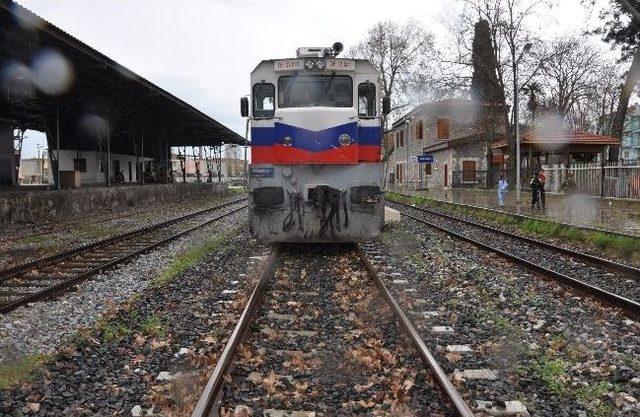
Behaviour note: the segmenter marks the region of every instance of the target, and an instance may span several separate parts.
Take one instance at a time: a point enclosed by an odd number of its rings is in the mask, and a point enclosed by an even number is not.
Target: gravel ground
[[[226,241],[208,255],[164,285],[147,288],[131,301],[109,315],[97,326],[79,333],[73,341],[48,361],[41,372],[34,376],[31,381],[12,388],[0,391],[0,414],[11,416],[97,416],[130,415],[153,408],[166,416],[185,415],[193,404],[206,380],[208,372],[212,367],[244,305],[245,294],[251,287],[248,277],[253,277],[259,262],[249,257],[256,254],[263,255],[266,249],[248,236],[241,228],[232,228],[232,224],[247,221],[246,214],[228,222]],[[157,268],[150,270],[140,270],[134,280],[153,275]],[[208,230],[208,237],[214,237],[218,232]],[[239,292],[225,292],[228,288]],[[245,250],[237,253],[239,246]]]
[[[314,246],[291,248],[282,255],[281,265],[252,326],[252,331],[241,348],[223,398],[223,416],[237,416],[247,412],[254,416],[276,416],[275,409],[298,413],[302,417],[310,417],[315,415],[336,416],[425,416],[441,417],[453,415],[447,402],[432,384],[428,374],[405,337],[396,326],[395,318],[369,278],[355,253],[344,246]]]
[[[214,233],[219,233],[234,227],[234,224],[243,222],[246,217],[246,212],[240,212],[177,240],[154,251],[142,255],[131,262],[113,270],[108,271],[77,286],[77,291],[66,293],[52,301],[34,303],[29,306],[20,308],[6,315],[0,317],[0,361],[4,362],[26,355],[49,354],[82,327],[91,325],[112,307],[143,291],[158,274],[169,266],[175,256],[206,240]]]
[[[60,224],[45,233],[25,231],[6,234],[0,232],[0,268],[6,268],[58,252],[91,243],[119,234],[134,230],[177,217],[191,211],[199,210],[242,197],[238,194],[209,196],[201,198],[196,201],[184,201],[180,203],[173,203],[129,209],[125,212],[114,215],[110,212],[97,214],[93,217],[72,222],[61,220]]]
[[[546,238],[536,234],[532,233],[527,236],[535,238],[547,240],[552,244],[574,250],[584,252],[597,257],[606,257],[617,262],[637,267],[640,267],[640,258],[631,259],[629,256],[622,257],[610,252],[603,253],[603,250],[590,242],[574,242],[566,239],[554,237]],[[443,207],[427,207],[431,210],[444,213],[480,223],[492,227],[501,229],[513,233],[526,235],[523,231],[512,225],[500,223],[491,222],[485,219],[472,215],[453,210],[448,210]],[[540,216],[540,220],[544,220],[554,222],[554,219],[546,219]]]
[[[465,397],[481,414],[477,401],[491,401],[496,406],[501,401],[520,401],[532,416],[558,417],[611,416],[637,416],[640,412],[640,325],[615,309],[603,307],[568,290],[473,246],[452,239],[442,233],[406,219],[400,224],[387,229],[375,247],[385,258],[380,270],[387,273],[387,281],[405,309],[410,311],[412,319],[443,367]],[[465,353],[446,348],[455,345],[468,345],[473,351]],[[496,379],[473,379],[479,376],[490,376]],[[482,375],[472,370],[491,370]],[[448,326],[452,329],[438,329],[433,326]]]
[[[474,239],[543,267],[556,271],[570,277],[580,280],[635,301],[640,301],[640,282],[632,276],[617,271],[613,272],[605,268],[578,260],[567,255],[483,229],[479,227],[452,220],[433,214],[407,208],[390,202],[390,206],[402,211],[408,211],[414,216],[452,231]]]

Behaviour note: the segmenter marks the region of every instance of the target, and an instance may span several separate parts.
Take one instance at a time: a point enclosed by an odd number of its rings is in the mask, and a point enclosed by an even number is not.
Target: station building
[[[486,186],[488,168],[489,164],[487,157],[491,149],[485,137],[479,130],[477,120],[477,105],[469,99],[449,99],[422,104],[395,122],[386,135],[386,143],[389,156],[387,164],[387,183],[418,189],[423,188],[449,188],[459,186]],[[418,157],[422,155],[430,155],[434,160],[429,163],[420,163]]]

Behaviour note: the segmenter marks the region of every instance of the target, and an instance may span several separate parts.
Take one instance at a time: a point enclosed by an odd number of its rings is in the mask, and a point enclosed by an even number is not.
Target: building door
[[[132,182],[132,162],[130,161],[128,161],[128,181],[131,182]]]
[[[117,180],[118,177],[120,172],[120,161],[118,160],[114,160],[113,163],[113,171],[114,172],[110,173],[113,180]]]
[[[448,166],[449,165],[445,164],[444,169],[444,186],[445,188],[449,186],[448,183]]]
[[[462,164],[463,170],[462,177],[462,181],[466,183],[475,183],[476,181],[476,162],[474,161],[463,161]]]

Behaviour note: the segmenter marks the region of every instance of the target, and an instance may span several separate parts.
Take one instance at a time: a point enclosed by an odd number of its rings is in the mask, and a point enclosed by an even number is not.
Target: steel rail
[[[358,244],[357,251],[359,256],[367,271],[376,284],[378,288],[392,308],[402,327],[409,336],[414,346],[423,360],[434,374],[435,379],[454,407],[457,414],[461,417],[474,417],[473,413],[442,368],[440,366],[434,356],[424,342],[420,335],[394,298],[371,264],[361,247]]]
[[[243,339],[250,322],[261,300],[268,282],[273,275],[279,252],[279,248],[276,244],[272,248],[266,263],[262,269],[257,283],[227,343],[192,412],[190,417],[209,417],[216,414],[214,407],[220,396],[225,376],[229,370],[235,356],[237,348]]]
[[[3,282],[14,277],[19,274],[31,270],[52,264],[66,258],[77,255],[82,252],[99,248],[113,243],[128,238],[149,233],[174,224],[180,222],[188,220],[194,217],[224,208],[228,206],[246,201],[246,198],[241,198],[212,207],[190,213],[186,215],[155,224],[101,240],[96,242],[89,243],[76,248],[32,261],[9,268],[0,270],[0,282]]]
[[[27,303],[34,302],[58,293],[99,273],[104,270],[108,269],[127,261],[132,258],[201,228],[241,210],[246,209],[249,205],[245,205],[222,214],[212,219],[177,233],[169,237],[145,246],[118,258],[104,263],[78,275],[48,287],[40,291],[32,293],[26,296],[6,304],[0,305],[0,314],[6,314]],[[232,203],[229,203],[222,206],[227,206]]]
[[[450,214],[438,212],[428,208],[415,206],[397,201],[390,202],[415,210],[435,215],[467,224],[509,237],[520,240],[524,242],[562,253],[566,255],[581,259],[592,263],[599,266],[604,266],[611,269],[629,274],[634,280],[640,280],[640,269],[630,265],[620,263],[583,252],[554,245],[550,243],[489,226],[478,222],[458,217]]]
[[[496,209],[492,208],[463,203],[459,203],[428,197],[424,197],[417,195],[399,193],[391,191],[395,194],[406,198],[419,197],[437,203],[451,206],[455,206],[499,214],[527,220],[536,220],[556,224],[560,226],[570,227],[590,232],[599,232],[620,237],[634,239],[640,239],[640,235],[634,234],[627,234],[607,229],[585,226],[573,223],[566,223],[547,218],[531,216]],[[396,202],[397,201],[388,199],[388,201]]]
[[[541,273],[554,279],[559,282],[569,285],[608,304],[621,308],[633,316],[640,316],[640,303],[607,291],[603,289],[534,263],[525,259],[466,236],[425,220],[418,218],[407,213],[403,213],[403,215],[416,221],[441,231],[449,235],[500,255],[514,262],[522,265],[534,271]]]

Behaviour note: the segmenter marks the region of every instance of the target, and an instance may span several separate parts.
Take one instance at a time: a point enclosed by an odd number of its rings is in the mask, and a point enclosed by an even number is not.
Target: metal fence
[[[617,198],[640,199],[640,164],[637,160],[604,164],[594,163],[572,164],[567,168],[563,165],[544,166],[547,177],[547,192],[573,192],[593,196]]]

